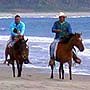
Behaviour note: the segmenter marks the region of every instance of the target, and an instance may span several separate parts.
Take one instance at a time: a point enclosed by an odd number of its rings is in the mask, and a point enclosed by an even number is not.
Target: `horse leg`
[[[62,66],[62,79],[64,79],[64,74],[63,63]]]
[[[51,71],[52,69],[51,74],[51,79],[53,79],[53,73],[54,65],[51,65]]]
[[[59,77],[61,80],[61,72],[62,74],[62,79],[64,79],[64,73],[63,64],[60,63],[59,72]]]
[[[61,68],[62,68],[60,63],[59,70],[59,79],[61,79]]]
[[[69,62],[69,68],[70,80],[72,80],[72,74],[71,70],[72,62]]]
[[[8,55],[7,47],[5,50],[5,59],[4,63],[5,65],[7,60],[8,61],[7,59]]]
[[[15,69],[14,62],[13,60],[12,67],[13,73],[13,77],[15,77]]]
[[[19,75],[20,69],[18,61],[17,63],[16,61],[17,65],[18,74],[17,77],[21,76]]]
[[[20,63],[20,65],[17,61],[17,65],[18,73],[18,77],[21,77],[22,68],[22,64],[24,63]]]
[[[22,64],[18,64],[20,65],[19,69],[20,69],[19,75],[21,78],[22,67],[23,63],[20,63]]]

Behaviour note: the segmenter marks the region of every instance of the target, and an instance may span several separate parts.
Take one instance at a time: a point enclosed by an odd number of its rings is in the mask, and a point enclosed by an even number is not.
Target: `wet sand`
[[[0,90],[90,90],[90,76],[74,75],[73,76],[73,80],[69,80],[69,75],[67,75],[66,73],[65,78],[64,80],[60,80],[58,77],[58,74],[54,74],[54,79],[50,79],[50,74],[47,72],[48,73],[44,73],[44,69],[45,71],[46,72],[46,70],[45,69],[28,68],[30,69],[26,68],[23,68],[22,77],[18,78],[18,77],[13,78],[12,75],[11,67],[5,66],[7,65],[0,64]]]

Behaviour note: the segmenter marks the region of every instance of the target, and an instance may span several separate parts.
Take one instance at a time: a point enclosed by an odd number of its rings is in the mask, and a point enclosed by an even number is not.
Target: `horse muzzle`
[[[28,54],[27,53],[23,53],[22,56],[23,59],[27,59],[28,58]]]
[[[84,47],[82,48],[78,49],[82,52],[84,51]]]

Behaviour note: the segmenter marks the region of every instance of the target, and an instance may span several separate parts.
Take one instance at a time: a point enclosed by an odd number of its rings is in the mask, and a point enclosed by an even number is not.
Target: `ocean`
[[[49,17],[39,18],[24,18],[26,17],[22,18],[22,21],[26,24],[25,39],[30,39],[28,40],[29,50],[30,48],[29,53],[29,58],[32,63],[33,64],[24,65],[24,67],[31,68],[40,68],[50,70],[50,67],[48,67],[49,57],[49,47],[51,43],[54,39],[54,34],[53,34],[51,29],[53,25],[54,22],[58,20],[58,18]],[[71,25],[73,32],[74,33],[76,32],[79,33],[83,32],[82,33],[83,42],[85,49],[83,52],[78,52],[78,50],[77,49],[77,54],[81,59],[82,61],[80,65],[76,64],[76,65],[72,67],[72,73],[75,74],[86,75],[90,75],[90,17],[70,17],[66,19]],[[8,17],[6,18],[0,18],[0,60],[1,64],[3,62],[5,58],[4,53],[7,42],[10,36],[10,31],[9,27],[11,22],[15,19],[11,18],[8,18]],[[64,65],[65,71],[67,74],[68,72],[68,64],[66,64]],[[54,70],[57,72],[58,72],[58,67],[59,65],[56,61],[56,65]]]

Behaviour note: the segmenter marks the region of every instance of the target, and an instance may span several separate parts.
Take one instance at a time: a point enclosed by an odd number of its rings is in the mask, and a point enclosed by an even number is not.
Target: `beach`
[[[66,73],[65,78],[64,80],[60,80],[58,77],[58,73],[57,75],[55,72],[54,77],[55,75],[54,79],[50,79],[50,75],[49,73],[45,73],[41,72],[45,69],[41,70],[43,69],[28,68],[30,69],[24,68],[23,67],[22,75],[23,76],[18,78],[18,77],[13,78],[12,76],[12,72],[10,67],[6,66],[7,65],[0,64],[0,90],[90,90],[90,76],[78,75],[73,75],[73,80],[69,80],[69,77]]]

